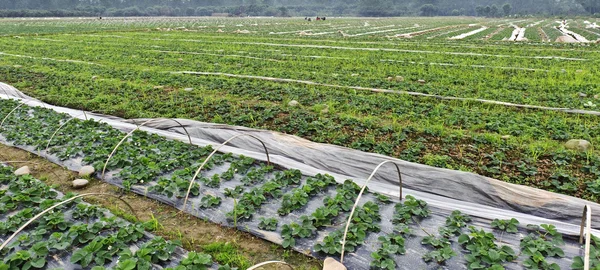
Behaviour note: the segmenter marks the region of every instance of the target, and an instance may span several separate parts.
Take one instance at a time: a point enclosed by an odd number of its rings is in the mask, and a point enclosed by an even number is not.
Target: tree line
[[[233,16],[313,16],[319,15],[330,16],[372,16],[376,17],[385,16],[479,16],[490,17],[540,15],[544,16],[571,15],[595,15],[600,16],[600,0],[595,0],[21,0],[17,1],[0,1],[0,17],[28,17],[71,16],[209,16],[214,13],[227,13]]]

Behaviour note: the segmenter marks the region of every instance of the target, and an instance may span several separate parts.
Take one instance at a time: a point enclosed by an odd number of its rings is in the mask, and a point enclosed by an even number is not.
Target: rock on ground
[[[89,176],[95,172],[95,170],[93,166],[89,166],[89,165],[87,166],[83,166],[79,171],[79,175],[80,177],[84,177]]]
[[[323,266],[323,270],[346,270],[347,268],[341,263],[332,258],[329,257],[325,259]]]
[[[294,100],[290,101],[290,103],[289,101],[288,106],[295,107],[300,105],[300,103],[298,101]]]
[[[72,187],[77,189],[82,188],[88,185],[89,181],[86,179],[77,179],[72,182]]]
[[[30,170],[28,166],[23,166],[14,171],[14,174],[17,176],[27,175],[30,174]]]
[[[571,139],[565,143],[565,147],[568,149],[573,150],[580,151],[584,152],[590,150],[592,147],[591,143],[589,141],[580,139]]]
[[[557,43],[579,43],[576,39],[570,36],[560,36],[554,41]]]

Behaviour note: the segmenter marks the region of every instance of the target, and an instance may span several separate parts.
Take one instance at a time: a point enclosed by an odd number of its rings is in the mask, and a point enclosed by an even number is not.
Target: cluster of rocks
[[[72,186],[77,189],[82,188],[88,185],[90,181],[84,178],[89,177],[95,172],[95,170],[93,166],[84,166],[79,170],[78,174],[79,178],[72,181]],[[14,171],[14,175],[19,176],[27,175],[31,174],[31,169],[27,166],[23,166]]]

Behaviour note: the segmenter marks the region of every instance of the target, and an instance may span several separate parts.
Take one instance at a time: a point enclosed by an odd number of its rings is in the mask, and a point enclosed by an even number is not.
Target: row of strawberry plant
[[[281,235],[283,239],[282,246],[286,248],[295,246],[296,242],[296,238],[307,238],[315,235],[317,230],[332,225],[334,221],[341,213],[350,211],[360,191],[360,187],[352,181],[348,180],[342,184],[337,186],[335,196],[328,196],[323,199],[323,206],[319,207],[309,215],[300,216],[299,223],[293,222],[282,226]],[[328,179],[331,176],[325,176],[320,178]]]
[[[122,179],[121,183],[127,190],[133,186],[149,186],[148,191],[171,198],[183,198],[191,179],[200,162],[213,150],[211,146],[201,147],[191,146],[182,142],[168,140],[158,135],[137,131],[124,142],[112,157],[107,165],[107,170],[120,169],[116,176]],[[27,107],[14,111],[4,124],[2,133],[8,141],[21,146],[32,146],[39,150],[43,150],[49,145],[49,152],[55,155],[62,160],[81,158],[84,163],[91,164],[100,172],[107,157],[119,140],[124,134],[106,124],[93,121],[71,120],[49,141],[47,141],[60,125],[69,120],[68,116],[47,109]],[[230,154],[216,154],[205,166],[207,170],[230,162],[229,168],[220,175],[216,174],[210,178],[201,176],[199,180],[209,187],[218,187],[221,181],[229,181],[236,175],[242,175],[242,181],[247,183],[262,181],[264,174],[273,169],[269,165],[251,169],[255,162],[252,158],[244,157],[235,158]],[[13,101],[1,101],[0,106],[0,113],[6,115],[18,104]],[[200,184],[194,183],[190,192],[192,197],[200,195]],[[23,125],[29,126],[28,132],[23,132]],[[169,177],[158,177],[170,173]]]
[[[411,233],[409,226],[411,224],[420,222],[418,220],[428,217],[430,213],[426,202],[422,200],[418,200],[411,195],[407,195],[404,201],[397,203],[394,207],[394,213],[391,220],[393,225],[394,225],[393,232],[387,235],[381,236],[378,239],[381,246],[374,252],[370,254],[373,259],[371,263],[371,267],[377,269],[387,269],[389,270],[396,269],[396,261],[393,255],[402,255],[406,252],[405,245],[405,236]]]
[[[113,265],[113,269],[149,269],[159,265],[167,266],[172,265],[174,270],[187,269],[206,269],[213,266],[211,255],[191,252],[184,258],[177,254],[181,253],[180,243],[168,241],[160,237],[155,237],[146,232],[145,224],[139,223],[130,223],[111,215],[105,210],[97,206],[83,203],[80,199],[57,207],[33,223],[1,251],[0,269],[38,269],[50,267],[54,263],[59,263],[64,258],[75,266],[96,269],[106,269],[105,265]],[[0,213],[0,238],[7,237],[36,214],[59,202],[71,198],[74,194],[63,196],[40,181],[28,175],[16,177],[10,167],[0,167],[0,185],[7,185],[0,190],[0,200],[5,206]],[[131,245],[140,246],[132,251]]]
[[[283,191],[281,190],[291,185],[295,185],[300,182],[302,175],[299,170],[287,170],[287,171],[275,173],[274,179],[268,181],[261,186],[252,188],[250,191],[243,193],[239,199],[235,204],[233,210],[227,213],[227,217],[237,221],[237,219],[244,220],[250,219],[255,212],[267,201],[267,198],[274,199],[283,196]]]
[[[132,104],[124,109],[129,117],[156,116],[171,117],[185,115],[204,121],[225,123],[270,129],[295,134],[316,141],[342,145],[364,151],[375,152],[433,166],[470,171],[494,178],[594,200],[598,197],[597,177],[586,171],[582,174],[576,170],[581,166],[598,166],[598,156],[592,153],[578,153],[566,151],[559,144],[569,139],[588,139],[594,144],[598,129],[593,117],[586,116],[570,118],[561,113],[517,110],[467,103],[455,103],[449,102],[435,103],[431,100],[392,96],[359,95],[343,90],[317,88],[310,90],[315,93],[307,96],[305,88],[293,86],[285,87],[275,83],[267,83],[257,92],[255,83],[233,78],[208,78],[210,83],[204,84],[203,96],[207,96],[201,110],[191,105],[197,95],[184,91],[172,92],[172,103],[161,103],[164,97],[151,95],[147,97],[148,101]],[[101,107],[122,116],[120,107],[94,101],[87,105],[88,109],[97,109]],[[70,74],[60,75],[60,82],[65,80],[77,82],[78,87],[86,87],[90,77],[81,78]],[[552,175],[564,171],[575,178],[559,180],[555,185],[542,180]],[[287,108],[280,103],[293,98],[304,104],[317,104],[313,107]],[[143,85],[127,87],[127,95],[136,96],[144,94]],[[101,82],[93,92],[102,92],[104,88],[119,88],[108,80]],[[569,155],[570,163],[555,162],[555,156],[565,155]],[[252,108],[243,105],[245,99],[259,98]],[[328,103],[330,113],[323,114],[318,107]],[[133,109],[148,103],[155,103],[161,106]],[[74,106],[49,96],[49,101]],[[53,81],[35,83],[39,85],[51,85],[59,82]],[[373,118],[358,117],[364,113],[378,115]],[[36,74],[17,76],[35,80]],[[230,95],[223,96],[221,88],[226,88]],[[200,83],[194,78],[189,78],[189,84]],[[515,138],[502,139],[501,135],[509,135]],[[407,123],[401,127],[393,123]],[[173,79],[164,78],[165,83]],[[442,151],[431,151],[440,147]],[[76,147],[68,150],[78,151]],[[428,119],[425,125],[422,119]]]

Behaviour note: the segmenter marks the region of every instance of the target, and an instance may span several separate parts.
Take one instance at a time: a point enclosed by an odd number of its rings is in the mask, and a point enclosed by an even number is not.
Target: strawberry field
[[[7,82],[33,97],[54,105],[127,118],[180,118],[276,131],[307,139],[439,168],[461,171],[588,200],[595,206],[600,197],[600,158],[594,147],[600,140],[597,81],[600,56],[595,41],[600,32],[583,19],[569,20],[568,29],[592,42],[561,43],[553,41],[566,33],[554,19],[488,19],[466,18],[389,18],[383,19],[331,18],[316,23],[299,18],[141,18],[0,20],[0,82]],[[495,218],[420,197],[422,189],[400,198],[376,190],[367,191],[352,216],[343,251],[344,228],[365,179],[347,180],[327,173],[314,173],[222,150],[207,159],[216,146],[167,139],[152,132],[124,130],[98,120],[73,119],[56,111],[3,99],[0,104],[2,142],[35,153],[74,170],[84,165],[94,165],[98,178],[126,190],[160,201],[200,218],[248,232],[287,248],[319,258],[344,256],[349,269],[432,269],[441,265],[454,269],[583,269],[582,252],[572,218],[530,210],[526,213],[543,219],[523,219],[506,212]],[[44,250],[23,243],[24,235],[0,252],[5,258],[0,269],[41,268],[42,258],[51,265],[56,254],[71,254],[70,263],[84,268],[94,266],[121,269],[144,269],[148,267],[187,267],[180,262],[201,262],[202,267],[218,267],[207,254],[189,253],[198,259],[183,259],[188,253],[172,242],[139,243],[146,235],[120,245],[97,260],[83,253],[91,243],[110,241],[102,238],[64,247],[58,242],[73,238],[66,226],[49,228],[40,220],[22,234],[44,240]],[[51,206],[50,201],[43,205],[11,201],[0,214],[0,239],[4,240],[28,219],[11,220],[14,213],[29,209],[28,218]],[[168,250],[178,250],[176,257],[157,260],[137,253],[125,254],[126,245],[169,245]],[[10,185],[33,185],[32,178],[14,178],[6,167],[6,181],[0,188],[6,202],[21,190]],[[567,148],[565,144],[570,139],[588,140],[593,147],[578,151]],[[115,222],[100,214],[85,220],[93,228]],[[117,234],[117,228],[109,227],[99,238]],[[48,199],[58,202],[63,196],[48,192]],[[77,209],[86,207],[72,203],[63,207]],[[593,248],[592,266],[599,264]],[[79,222],[66,215],[66,224]],[[126,261],[137,268],[119,266]],[[470,202],[469,198],[451,197]]]
[[[126,190],[156,199],[204,219],[243,230],[300,252],[321,258],[346,254],[345,264],[354,269],[374,268],[391,269],[413,266],[435,268],[439,265],[456,268],[538,269],[580,269],[583,261],[578,245],[568,225],[566,241],[554,225],[534,224],[518,227],[519,221],[513,218],[491,220],[481,213],[470,216],[459,211],[437,206],[429,206],[426,201],[407,195],[400,201],[392,197],[367,191],[353,215],[344,241],[344,226],[362,188],[351,180],[341,181],[327,174],[305,175],[298,169],[285,169],[247,157],[221,153],[207,159],[212,147],[190,145],[184,142],[168,140],[158,135],[136,130],[119,145],[125,133],[107,124],[92,120],[82,120],[41,107],[30,107],[14,101],[4,100],[0,102],[0,112],[4,117],[1,132],[3,143],[22,148],[74,169],[85,164],[93,165],[101,178]],[[31,234],[48,241],[29,246],[26,241],[29,234],[20,235],[5,252],[5,269],[43,268],[46,262],[53,264],[54,254],[69,254],[71,263],[85,267],[96,265],[95,270],[106,265],[115,269],[148,269],[152,264],[171,265],[171,253],[164,254],[157,251],[175,252],[177,245],[156,238],[133,253],[127,251],[126,244],[136,243],[143,235],[143,224],[135,225],[140,236],[127,242],[120,243],[119,232],[111,231],[110,221],[103,219],[106,213],[88,209],[94,206],[72,204],[74,218],[100,218],[100,223],[84,226],[82,230],[105,232],[106,236],[93,234],[77,245],[64,247],[63,242],[80,241],[73,227],[66,232],[71,221],[65,221],[61,214],[46,214]],[[48,187],[27,176],[15,177],[5,168],[4,210],[7,215],[0,224],[7,236],[39,212],[74,195],[63,198],[56,193],[35,189]],[[212,263],[210,255],[191,253],[199,259],[185,259],[201,265],[181,267],[209,267]],[[190,200],[184,200],[188,186],[201,160],[205,167],[204,173],[190,186]],[[43,199],[21,196],[19,192],[26,194],[44,194]]]
[[[13,168],[3,166],[0,170],[0,200],[3,204],[0,208],[0,239],[3,248],[0,252],[4,260],[0,261],[0,269],[74,269],[89,268],[97,270],[104,269],[148,269],[160,267],[166,269],[206,269],[213,268],[213,263],[210,255],[184,251],[181,247],[181,243],[169,241],[146,232],[146,226],[141,223],[131,223],[112,215],[107,210],[83,202],[74,194],[62,194],[29,175],[16,177],[13,173]],[[20,227],[42,212],[44,210],[50,211],[36,220],[24,231]],[[11,243],[5,243],[9,236],[16,232],[21,232]],[[65,201],[65,204],[54,207],[57,203]],[[231,269],[223,265],[220,269]]]

